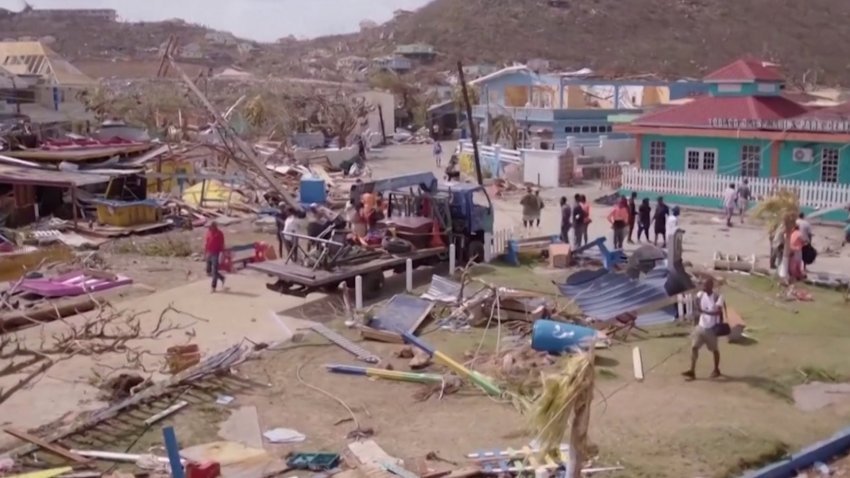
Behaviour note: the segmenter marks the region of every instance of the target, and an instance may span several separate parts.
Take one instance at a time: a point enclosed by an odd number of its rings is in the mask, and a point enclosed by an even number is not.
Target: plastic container
[[[300,196],[300,203],[309,205],[313,203],[322,204],[326,203],[327,196],[325,182],[323,179],[310,178],[301,179],[299,192]]]
[[[598,332],[594,329],[562,322],[541,319],[534,322],[532,333],[532,347],[534,350],[552,353],[561,353],[573,348],[586,348],[592,338],[596,336]]]

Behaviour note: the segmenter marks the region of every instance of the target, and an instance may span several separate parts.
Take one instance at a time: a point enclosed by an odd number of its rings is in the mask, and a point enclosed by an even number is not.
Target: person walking
[[[727,227],[732,227],[732,219],[736,211],[738,199],[738,193],[734,183],[731,183],[724,193],[723,198],[723,205],[725,213]]]
[[[532,190],[529,186],[526,193],[519,202],[522,207],[522,218],[524,229],[531,229],[534,225],[535,221],[539,221],[540,213],[540,199]]]
[[[623,249],[624,241],[626,234],[626,228],[628,227],[629,215],[629,211],[627,199],[625,197],[621,197],[608,216],[608,220],[612,227],[613,233],[613,247],[616,249]]]
[[[586,196],[582,194],[580,197],[580,206],[583,210],[584,222],[584,228],[582,229],[583,239],[583,244],[588,244],[589,226],[592,221],[590,205],[587,200]]]
[[[672,239],[679,227],[680,221],[679,223],[680,209],[678,206],[673,206],[670,211],[670,215],[668,215],[665,226],[667,238]]]
[[[572,209],[570,206],[566,197],[561,197],[559,202],[561,209],[561,214],[560,235],[561,241],[565,244],[570,244],[569,233],[572,221]]]
[[[695,369],[700,349],[704,346],[713,353],[714,365],[710,378],[717,378],[721,376],[720,367],[720,357],[716,327],[722,319],[724,304],[723,297],[714,291],[714,280],[710,277],[705,280],[702,290],[697,295],[697,301],[699,308],[699,318],[691,334],[691,368],[682,374],[688,381],[695,380]]]
[[[538,189],[536,190],[535,191],[535,196],[538,202],[538,212],[539,210],[536,220],[536,228],[540,228],[541,219],[542,213],[542,209],[544,209],[545,205],[544,201],[543,200],[540,196],[540,190]]]
[[[658,240],[660,236],[663,241],[662,247],[667,248],[666,235],[666,223],[669,212],[669,208],[664,202],[663,196],[658,198],[653,218],[655,235],[654,240],[654,245],[658,246]]]
[[[442,158],[442,147],[440,141],[435,141],[433,147],[433,153],[437,168],[441,168]]]
[[[212,293],[216,292],[219,280],[224,287],[225,281],[225,277],[220,273],[219,268],[221,255],[224,251],[225,247],[225,239],[223,233],[214,221],[209,227],[205,239],[204,253],[206,265],[206,272],[208,276],[212,277],[211,288]]]
[[[640,243],[641,232],[644,234],[647,242],[651,242],[649,232],[650,226],[652,221],[651,218],[652,209],[648,198],[644,198],[641,203],[638,209],[638,227],[637,238]]]
[[[574,199],[574,205],[572,209],[574,243],[576,248],[583,246],[583,241],[586,236],[587,225],[585,220],[587,215],[581,205],[581,194],[575,194]]]
[[[637,216],[637,206],[636,202],[637,198],[637,192],[633,191],[630,196],[628,203],[629,216],[628,225],[628,244],[634,244],[633,238],[633,234],[635,227]]]
[[[748,179],[744,179],[740,185],[737,190],[737,198],[740,215],[740,220],[741,224],[744,224],[744,219],[745,215],[749,208],[750,202],[752,198],[752,193],[748,181]]]
[[[789,271],[789,275],[793,280],[798,281],[805,278],[804,265],[802,253],[804,247],[807,243],[805,239],[805,234],[797,224],[795,226],[790,238],[790,258],[788,270]]]

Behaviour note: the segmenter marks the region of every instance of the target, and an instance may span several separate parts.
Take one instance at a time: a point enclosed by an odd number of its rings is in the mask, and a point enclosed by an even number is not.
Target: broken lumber
[[[23,431],[10,427],[4,428],[4,432],[15,437],[33,444],[41,448],[74,462],[81,464],[87,464],[91,461],[89,459],[76,454],[67,449],[56,444],[50,443],[40,438]]]
[[[645,377],[644,373],[644,369],[642,361],[642,355],[640,350],[638,346],[633,347],[632,355],[634,376],[637,381],[643,381]]]

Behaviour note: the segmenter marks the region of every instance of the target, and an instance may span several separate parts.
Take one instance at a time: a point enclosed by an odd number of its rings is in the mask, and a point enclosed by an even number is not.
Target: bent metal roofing
[[[109,182],[111,176],[56,170],[50,170],[4,164],[0,164],[0,183],[11,184],[22,184],[61,187],[66,187],[83,186],[95,184],[100,184]]]

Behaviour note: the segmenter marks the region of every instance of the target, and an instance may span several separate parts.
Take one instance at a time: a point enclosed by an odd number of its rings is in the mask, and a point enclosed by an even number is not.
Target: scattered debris
[[[229,441],[243,444],[249,447],[262,449],[263,445],[262,435],[261,433],[257,408],[253,406],[245,406],[234,410],[228,418],[219,425],[218,432],[218,436],[223,439]]]

